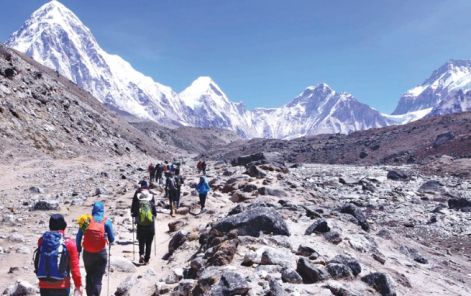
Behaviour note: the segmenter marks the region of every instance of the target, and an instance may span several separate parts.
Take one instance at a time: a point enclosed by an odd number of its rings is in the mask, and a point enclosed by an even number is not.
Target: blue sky
[[[138,70],[180,92],[198,76],[210,75],[232,100],[244,102],[249,108],[279,106],[287,103],[309,85],[325,82],[338,91],[349,91],[359,100],[387,113],[392,112],[402,93],[425,80],[433,71],[450,59],[471,59],[471,0],[298,0],[287,1],[277,0],[116,0],[110,1],[88,0],[62,0],[61,2],[74,11],[92,31],[100,44],[106,51],[120,55],[131,63]],[[30,14],[47,1],[41,0],[0,0],[2,9],[0,13],[0,40],[6,40],[11,33],[19,28]]]

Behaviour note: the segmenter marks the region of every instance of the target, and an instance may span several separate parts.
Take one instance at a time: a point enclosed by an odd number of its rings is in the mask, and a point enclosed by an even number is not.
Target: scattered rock
[[[222,293],[229,296],[236,295],[246,295],[250,292],[250,287],[248,283],[244,277],[240,274],[235,272],[230,271],[226,271],[221,277],[220,284],[219,284],[222,289]]]
[[[215,246],[215,250],[214,254],[211,254],[209,259],[208,260],[208,265],[215,266],[222,266],[227,265],[231,263],[236,252],[238,247],[239,241],[238,239],[230,239],[232,240],[227,240],[223,242],[216,247]]]
[[[399,170],[389,170],[387,174],[387,178],[391,180],[398,181],[409,181],[410,179],[410,175],[407,173],[403,171]]]
[[[453,133],[451,132],[447,132],[437,135],[437,136],[433,144],[433,147],[436,148],[454,139],[455,137]]]
[[[300,256],[309,257],[309,258],[314,260],[317,259],[320,255],[312,248],[307,246],[301,245],[300,244],[297,250],[296,255]]]
[[[418,191],[422,193],[432,193],[430,194],[442,193],[444,185],[441,182],[433,180],[430,180],[421,185]]]
[[[246,172],[244,173],[252,177],[260,179],[264,178],[268,175],[263,171],[256,165],[249,165]]]
[[[371,273],[361,278],[361,280],[371,286],[383,296],[396,296],[395,288],[394,283],[390,276],[384,273],[374,272],[376,273]]]
[[[60,207],[59,202],[56,200],[40,200],[36,202],[35,202],[32,208],[36,211],[43,211],[58,210]]]
[[[356,219],[363,230],[368,231],[369,231],[369,224],[366,219],[366,218],[360,209],[356,206],[352,204],[346,204],[341,207],[340,212],[352,215]]]
[[[325,233],[330,231],[330,227],[328,225],[327,221],[324,219],[318,219],[310,226],[308,228],[305,232],[305,235],[310,235],[313,233],[319,234],[320,233]]]
[[[330,231],[326,233],[324,233],[324,238],[328,241],[332,243],[337,245],[338,244],[343,241],[342,240],[340,233],[336,231]]]
[[[450,209],[454,209],[463,211],[467,211],[467,212],[471,211],[471,199],[462,197],[458,197],[454,198],[450,198],[448,201],[448,205]]]
[[[281,273],[283,283],[284,282],[295,284],[299,284],[303,282],[303,279],[296,270],[287,268],[284,268]]]
[[[44,193],[44,189],[40,187],[36,186],[33,186],[29,188],[29,191],[36,194],[40,194]]]
[[[329,276],[327,272],[325,270],[318,268],[311,263],[309,262],[307,258],[302,257],[298,260],[297,264],[297,268],[296,270],[303,280],[303,283],[308,284],[316,283],[323,280],[327,279]]]
[[[262,253],[261,260],[261,265],[277,265],[281,266],[285,268],[292,268],[292,269],[296,268],[296,256],[295,256],[288,250],[279,249],[271,248],[266,248],[266,250]]]
[[[8,287],[3,293],[3,295],[8,296],[21,296],[38,295],[36,294],[40,292],[39,291],[36,287],[29,283],[25,281],[21,280],[17,280],[14,284]]]
[[[185,224],[186,223],[181,220],[176,220],[168,223],[169,232],[174,232],[180,230]]]
[[[121,257],[111,256],[110,263],[112,269],[120,272],[131,273],[132,273],[136,271],[137,270],[134,264],[130,261],[126,259]]]
[[[188,232],[181,230],[174,234],[172,238],[169,242],[168,247],[168,255],[170,255],[174,253],[177,249],[187,241]]]

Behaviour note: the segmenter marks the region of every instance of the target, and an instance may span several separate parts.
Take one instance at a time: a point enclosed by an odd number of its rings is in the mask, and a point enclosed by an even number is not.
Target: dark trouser
[[[206,198],[207,197],[207,193],[202,194],[201,192],[199,195],[200,203],[202,210],[205,206]]]
[[[45,289],[41,288],[40,291],[40,295],[43,296],[69,296],[70,290],[69,288],[65,289]]]
[[[179,208],[180,203],[181,191],[180,189],[179,189],[176,196],[176,207]]]
[[[169,198],[170,206],[171,208],[172,204],[176,207],[178,207],[179,200],[179,196],[177,191],[170,191],[169,189]]]
[[[83,252],[83,259],[85,267],[86,273],[86,292],[87,296],[99,296],[101,292],[102,284],[102,279],[106,271],[107,263],[107,253],[106,248],[99,253],[90,253],[86,251]]]
[[[152,173],[151,172],[149,176],[150,182],[153,182],[154,180],[154,174]]]
[[[154,226],[153,224],[148,226],[144,226],[138,225],[137,234],[137,238],[139,242],[139,254],[140,256],[144,256],[144,261],[147,262],[149,261],[151,253],[153,239],[154,237]]]

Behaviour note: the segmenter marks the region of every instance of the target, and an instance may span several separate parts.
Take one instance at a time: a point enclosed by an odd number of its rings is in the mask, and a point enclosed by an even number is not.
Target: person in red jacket
[[[41,255],[41,248],[45,243],[44,241],[47,234],[50,234],[46,237],[57,236],[65,243],[67,253],[68,269],[65,271],[66,275],[63,280],[54,280],[44,279],[40,271],[37,274],[39,279],[40,296],[65,296],[70,294],[70,285],[71,287],[70,273],[72,274],[72,278],[75,286],[75,293],[82,295],[83,293],[78,254],[74,240],[65,237],[65,231],[67,224],[63,216],[59,214],[54,214],[50,216],[49,225],[49,232],[46,232],[38,241],[38,249],[37,268],[41,269],[41,265],[46,263],[40,263],[40,260],[46,260]]]

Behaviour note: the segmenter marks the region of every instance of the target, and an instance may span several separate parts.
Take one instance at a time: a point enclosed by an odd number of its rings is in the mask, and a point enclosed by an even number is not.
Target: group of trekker
[[[38,241],[38,247],[34,255],[34,262],[35,272],[38,279],[41,296],[64,296],[70,294],[71,276],[75,286],[74,295],[83,295],[82,280],[79,264],[80,253],[82,253],[86,276],[86,286],[85,290],[87,296],[100,296],[102,287],[102,280],[110,260],[111,245],[115,240],[111,221],[105,217],[104,202],[95,202],[91,214],[82,215],[78,220],[79,228],[75,241],[65,235],[67,224],[62,214],[54,214],[50,216],[49,225],[49,231],[45,232]],[[151,170],[149,165],[150,183],[145,180],[141,180],[132,200],[131,209],[132,223],[134,236],[134,225],[137,225],[137,237],[139,248],[139,264],[148,264],[150,259],[152,246],[155,234],[155,219],[157,214],[154,194],[150,189],[155,181],[159,184],[165,184],[165,195],[169,200],[170,215],[174,215],[180,204],[181,188],[183,184],[183,178],[180,174],[180,165],[166,162],[162,165],[158,164]],[[210,188],[205,176],[201,176],[195,188],[199,195],[201,212],[205,211],[206,198]],[[200,171],[205,174],[206,166]],[[133,255],[134,253],[134,237],[133,239]]]

